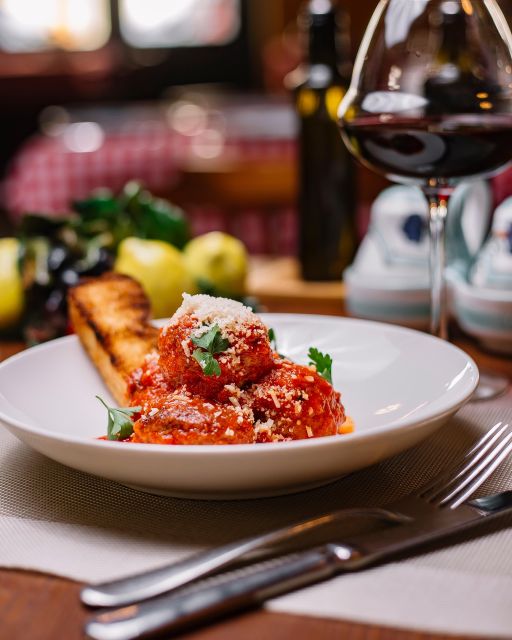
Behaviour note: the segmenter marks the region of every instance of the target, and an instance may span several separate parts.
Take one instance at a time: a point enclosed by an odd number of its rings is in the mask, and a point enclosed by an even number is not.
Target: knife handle
[[[132,640],[149,638],[158,633],[169,632],[210,621],[223,615],[256,606],[268,599],[328,578],[335,574],[339,567],[340,560],[350,560],[356,553],[350,546],[338,545],[328,545],[287,558],[283,561],[247,574],[232,577],[217,584],[205,585],[185,594],[163,596],[135,605],[103,613],[92,619],[85,626],[86,637],[92,640]]]

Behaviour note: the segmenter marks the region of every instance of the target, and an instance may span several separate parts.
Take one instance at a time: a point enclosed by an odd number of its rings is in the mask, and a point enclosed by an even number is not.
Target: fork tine
[[[508,425],[502,426],[503,423],[500,421],[485,433],[483,437],[469,450],[460,463],[455,468],[451,468],[425,485],[421,487],[418,493],[418,496],[429,500],[434,498],[438,493],[449,486],[453,482],[475,465],[501,435]]]
[[[473,483],[467,488],[465,492],[461,495],[450,505],[450,509],[455,509],[472,495],[480,486],[495,470],[512,451],[512,442],[510,442],[506,448],[490,465],[481,476],[477,477]]]
[[[457,484],[454,489],[438,502],[438,506],[445,506],[449,505],[452,508],[456,508],[480,486],[506,457],[512,448],[512,431],[509,431],[482,461],[474,469]],[[462,496],[456,497],[465,487],[468,487]]]

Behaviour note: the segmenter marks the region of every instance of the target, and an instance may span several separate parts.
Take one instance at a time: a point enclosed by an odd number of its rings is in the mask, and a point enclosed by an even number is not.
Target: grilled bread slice
[[[128,399],[127,390],[127,378],[132,371],[141,365],[146,354],[157,348],[158,330],[150,324],[150,303],[141,286],[133,279],[124,275],[113,273],[107,273],[97,278],[86,280],[73,287],[68,294],[69,315],[73,327],[80,340],[116,401],[122,406],[126,405]]]

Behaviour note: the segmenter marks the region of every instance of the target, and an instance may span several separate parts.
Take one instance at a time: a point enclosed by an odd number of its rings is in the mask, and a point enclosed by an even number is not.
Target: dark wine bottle
[[[302,275],[305,280],[335,280],[340,278],[343,270],[353,259],[357,245],[355,214],[355,176],[353,160],[342,140],[336,123],[338,107],[349,84],[350,68],[348,25],[348,15],[329,0],[310,0],[298,19],[302,34],[307,44],[307,57],[304,63],[288,77],[288,85],[293,87],[299,123],[299,182],[298,205],[300,229],[299,255]]]
[[[485,67],[487,61],[473,49],[467,39],[467,30],[465,23],[468,16],[456,3],[441,5],[438,27],[439,37],[436,55],[431,66],[430,74],[425,83],[424,92],[426,101],[425,114],[431,116],[462,113],[466,114],[471,113],[480,114],[492,109],[493,104],[499,97],[499,87],[493,87],[481,77],[480,67]]]

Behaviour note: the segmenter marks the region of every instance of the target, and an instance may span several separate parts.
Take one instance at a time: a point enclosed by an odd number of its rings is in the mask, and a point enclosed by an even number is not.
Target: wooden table
[[[0,640],[77,640],[83,638],[82,627],[88,613],[79,603],[78,594],[81,585],[72,581],[31,572],[0,569]],[[188,633],[185,638],[192,640],[259,640],[263,638],[285,640],[339,640],[454,640],[455,636],[436,635],[358,624],[350,622],[255,611]],[[305,285],[297,282],[295,266],[285,259],[276,265],[282,277],[281,284],[265,285],[266,265],[261,263],[251,279],[251,291],[259,296],[269,311],[302,311],[343,315],[342,286],[338,284],[329,285]],[[483,352],[474,342],[460,334],[456,334],[456,342],[475,359],[479,366],[511,377],[510,359]],[[24,348],[21,343],[0,343],[0,360]],[[280,280],[273,277],[272,282]]]

